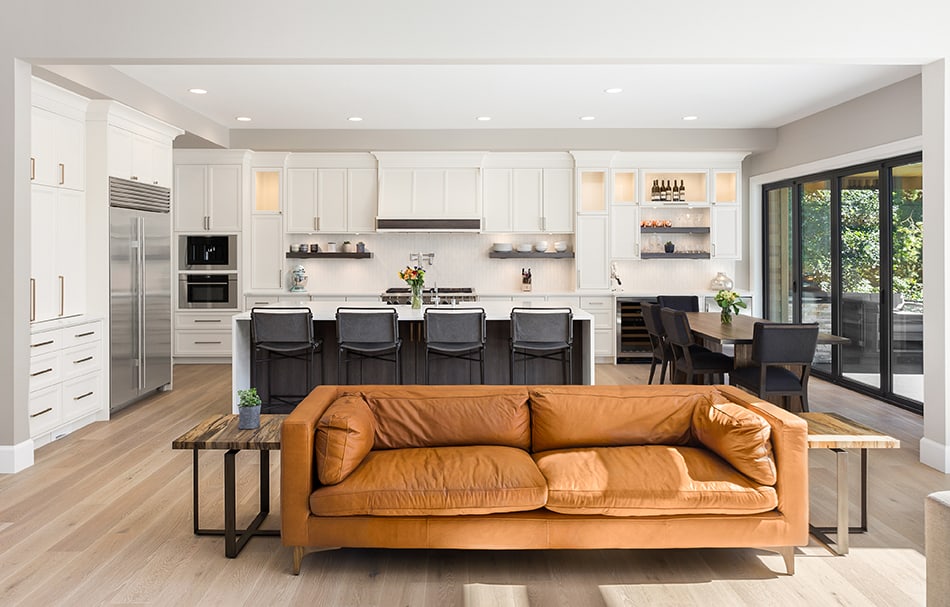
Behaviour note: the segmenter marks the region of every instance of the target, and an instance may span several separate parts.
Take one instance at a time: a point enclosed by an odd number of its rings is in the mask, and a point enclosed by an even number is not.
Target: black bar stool
[[[426,308],[424,315],[424,324],[426,344],[425,373],[425,383],[429,385],[429,371],[430,355],[479,362],[481,384],[485,384],[486,316],[483,308]]]
[[[562,383],[572,384],[572,376],[573,314],[571,308],[526,308],[516,307],[511,310],[510,331],[510,371],[512,384],[514,384],[516,362],[524,362],[524,380],[527,384],[527,360],[534,359],[560,360],[562,364]]]
[[[312,313],[308,308],[292,307],[274,307],[258,308],[251,309],[251,336],[253,353],[251,371],[251,386],[259,389],[266,398],[265,405],[268,411],[274,412],[276,407],[280,407],[280,412],[288,412],[287,407],[295,407],[315,386],[312,376],[314,354],[320,354],[321,381],[322,377],[322,340],[314,339]],[[274,367],[279,360],[303,360],[306,366],[304,391],[301,395],[290,390],[293,384],[299,385],[292,370],[285,370],[280,380],[275,381]],[[258,368],[266,364],[266,390],[262,387]]]
[[[362,383],[362,361],[368,359],[385,361],[394,363],[395,384],[402,384],[402,371],[400,363],[401,340],[398,333],[398,318],[395,308],[374,308],[340,307],[336,313],[336,320],[338,340],[338,383],[347,384],[349,362],[360,361],[360,379]]]

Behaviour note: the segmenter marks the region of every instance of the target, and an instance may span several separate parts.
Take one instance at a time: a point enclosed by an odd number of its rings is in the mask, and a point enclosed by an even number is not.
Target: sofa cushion
[[[417,387],[409,386],[370,390],[363,393],[377,420],[375,448],[380,449],[474,445],[497,445],[528,449],[530,445],[530,413],[527,403],[527,388],[509,388],[501,386],[433,386]]]
[[[318,422],[315,443],[315,451],[319,481],[324,484],[333,484],[341,482],[360,464],[373,447],[375,432],[375,421],[372,413],[362,396],[342,396],[329,406]]]
[[[713,398],[714,391],[697,391],[698,386],[662,387],[650,388],[637,385],[638,391],[632,391],[629,386],[599,387],[595,390],[553,386],[529,390],[532,421],[532,451],[538,452],[564,448],[617,446],[650,444],[685,445],[691,439],[690,429],[694,406],[698,404],[708,404]]]
[[[739,471],[760,484],[773,486],[776,482],[776,468],[773,458],[770,437],[771,427],[767,421],[756,413],[740,405],[732,403],[722,403],[696,407],[693,417],[693,434],[701,443],[724,459]]]
[[[463,515],[533,510],[545,506],[548,486],[530,455],[523,450],[501,446],[464,446],[460,447],[419,448],[373,451],[367,456],[362,465],[341,483],[319,488],[310,495],[311,512],[318,516],[370,515],[386,516]]]
[[[738,472],[715,454],[703,448],[647,445],[639,446],[561,450],[533,454],[548,484],[548,509],[563,514],[630,516],[693,514],[750,514],[770,511],[777,507],[777,495],[772,487],[759,486]]]

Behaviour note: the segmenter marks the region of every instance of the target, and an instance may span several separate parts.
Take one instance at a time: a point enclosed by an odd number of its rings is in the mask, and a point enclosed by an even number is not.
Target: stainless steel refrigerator
[[[171,310],[172,302],[170,190],[166,188],[110,177],[110,297],[111,389],[110,408],[113,412],[171,383]]]

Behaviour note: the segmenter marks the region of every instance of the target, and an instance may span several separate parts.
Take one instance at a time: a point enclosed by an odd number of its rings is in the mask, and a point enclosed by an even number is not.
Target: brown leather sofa
[[[281,458],[281,534],[284,545],[293,546],[293,572],[297,575],[307,547],[451,548],[456,549],[551,549],[765,547],[782,553],[789,575],[794,572],[794,548],[808,543],[807,425],[799,417],[730,386],[321,386],[300,403],[283,424]]]

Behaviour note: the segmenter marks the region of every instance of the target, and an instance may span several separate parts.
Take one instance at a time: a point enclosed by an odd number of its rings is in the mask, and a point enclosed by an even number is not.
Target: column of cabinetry
[[[609,231],[608,202],[610,194],[609,179],[609,168],[613,152],[572,152],[577,165],[575,195],[577,212],[575,234],[576,285],[579,290],[609,288]]]
[[[173,211],[175,232],[237,232],[241,231],[245,185],[244,181],[248,168],[249,152],[238,150],[218,151],[196,150],[175,150],[174,155],[174,198]]]
[[[283,197],[283,168],[252,168],[252,187],[250,217],[250,231],[248,241],[249,256],[245,265],[250,271],[244,282],[251,291],[265,290],[280,290],[284,283],[284,261]]]
[[[31,194],[31,298],[30,321],[38,322],[85,313],[86,308],[86,276],[85,253],[86,249],[85,166],[85,115],[87,100],[35,78],[32,85]]]
[[[377,176],[375,159],[369,154],[290,154],[287,163],[287,219],[286,232],[291,233],[362,233],[375,231],[375,220],[377,205]]]
[[[30,433],[36,447],[47,443],[90,421],[104,409],[108,401],[103,385],[103,345],[102,322],[98,321],[70,324],[58,324],[34,331],[31,336],[30,389],[28,409]]]

